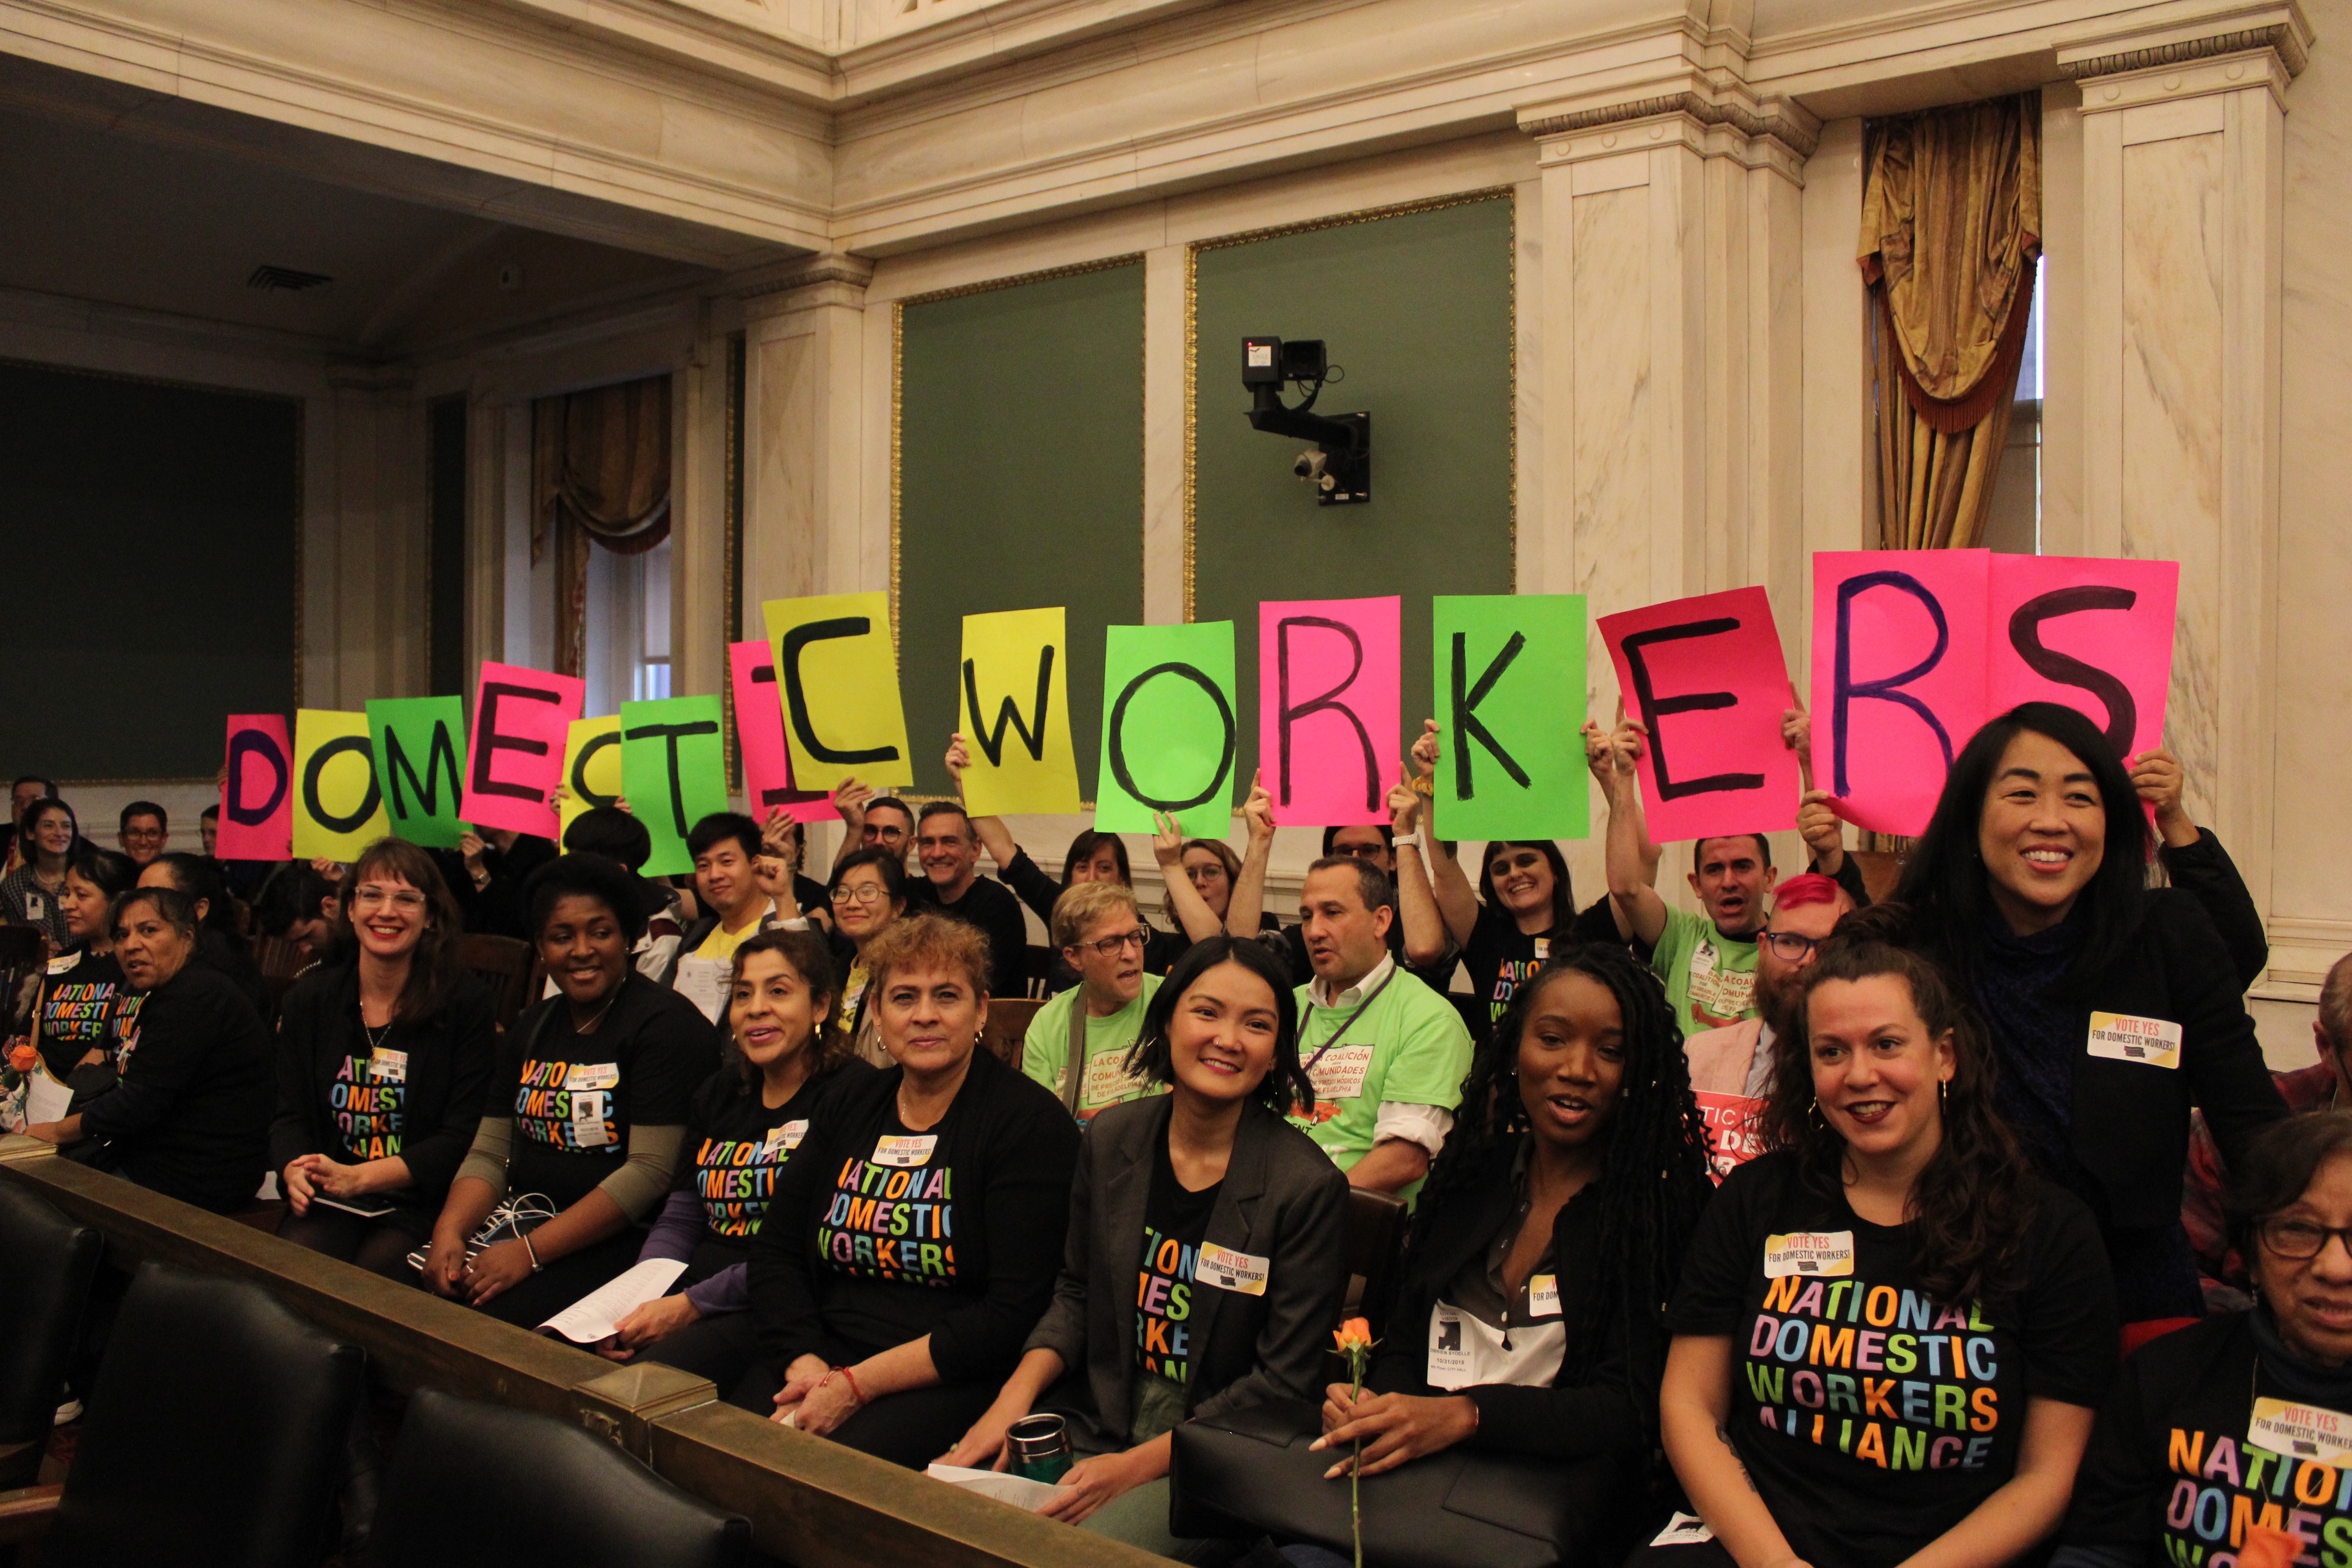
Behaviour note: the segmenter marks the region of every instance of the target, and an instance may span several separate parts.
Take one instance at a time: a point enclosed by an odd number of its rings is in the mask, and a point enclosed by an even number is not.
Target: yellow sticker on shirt
[[[2352,1462],[2352,1416],[2326,1407],[2260,1396],[2254,1400],[2246,1441],[2271,1452],[2339,1468]]]
[[[910,1136],[886,1135],[879,1138],[871,1161],[877,1164],[902,1168],[914,1168],[927,1164],[939,1141],[934,1133]]]
[[[1270,1267],[1268,1259],[1212,1243],[1203,1243],[1197,1255],[1194,1277],[1196,1282],[1239,1293],[1261,1297],[1265,1291]]]
[[[1797,1275],[1809,1278],[1850,1278],[1854,1272],[1853,1235],[1850,1230],[1826,1233],[1794,1233],[1768,1235],[1765,1251],[1765,1275],[1769,1279]]]
[[[2183,1035],[2181,1025],[2167,1020],[2095,1011],[2090,1015],[2087,1050],[2092,1056],[2177,1070]]]
[[[1556,1274],[1536,1274],[1529,1277],[1527,1287],[1529,1316],[1533,1318],[1555,1317],[1560,1314],[1559,1295]]]

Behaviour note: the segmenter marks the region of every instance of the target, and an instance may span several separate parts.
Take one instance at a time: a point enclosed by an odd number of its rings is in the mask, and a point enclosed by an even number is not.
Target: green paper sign
[[[1589,779],[1580,726],[1586,710],[1586,603],[1583,595],[1442,595],[1433,598],[1433,691],[1442,747],[1433,803],[1434,835],[1448,840],[1581,839],[1590,837]]]
[[[1187,837],[1224,837],[1231,830],[1234,797],[1237,731],[1233,623],[1216,622],[1181,625],[1107,627],[1101,762],[1097,785],[1097,827],[1102,831],[1156,833],[1153,811],[1171,811]]]
[[[641,873],[648,877],[689,873],[694,868],[686,840],[692,826],[704,816],[729,809],[725,743],[720,700],[715,694],[621,704],[622,777],[625,797],[651,837],[654,853]]]
[[[370,700],[364,705],[383,804],[393,834],[425,847],[456,849],[466,828],[459,816],[461,785],[466,774],[467,733],[462,697],[448,696]]]

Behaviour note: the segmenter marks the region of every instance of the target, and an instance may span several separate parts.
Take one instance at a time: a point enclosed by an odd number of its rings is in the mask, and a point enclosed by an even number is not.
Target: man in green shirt
[[[1331,856],[1314,862],[1302,889],[1300,931],[1315,978],[1298,990],[1299,1056],[1315,1090],[1315,1109],[1294,1116],[1348,1176],[1350,1184],[1411,1201],[1449,1132],[1473,1050],[1469,1034],[1452,1003],[1394,963],[1386,940],[1395,915],[1392,887],[1386,874],[1368,860]]]
[[[1695,845],[1694,868],[1688,879],[1705,911],[1699,915],[1669,908],[1644,878],[1640,849],[1647,837],[1636,766],[1647,742],[1647,726],[1631,718],[1622,721],[1612,739],[1611,801],[1606,853],[1611,894],[1633,937],[1652,950],[1652,965],[1663,979],[1670,1005],[1686,1038],[1758,1016],[1754,998],[1759,934],[1768,919],[1767,899],[1777,879],[1767,836],[1759,833],[1705,838]]]
[[[1110,1105],[1164,1090],[1160,1086],[1129,1072],[1125,1064],[1140,1031],[1144,1015],[1162,978],[1146,973],[1142,966],[1148,933],[1130,889],[1117,882],[1091,881],[1072,884],[1054,904],[1053,935],[1065,958],[1080,975],[1080,985],[1055,995],[1034,1016],[1024,1037],[1022,1067],[1025,1075],[1056,1092],[1081,1122]]]

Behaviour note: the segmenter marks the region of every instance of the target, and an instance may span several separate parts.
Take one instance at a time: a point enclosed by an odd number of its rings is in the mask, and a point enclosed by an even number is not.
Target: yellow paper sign
[[[567,792],[562,804],[559,834],[566,833],[578,817],[593,807],[614,805],[623,793],[620,717],[614,715],[573,721],[568,724],[562,776]]]
[[[1055,608],[965,616],[962,622],[962,656],[959,668],[961,725],[971,761],[962,779],[965,804],[974,815],[1077,814],[1081,802],[1067,706],[1065,610]]]
[[[391,831],[375,772],[370,724],[366,713],[303,709],[296,712],[291,851],[296,859],[323,858],[341,862],[352,861],[364,847]]]
[[[909,785],[913,781],[887,595],[877,592],[767,601],[763,606],[795,784],[803,789],[834,789],[848,777],[876,788]]]

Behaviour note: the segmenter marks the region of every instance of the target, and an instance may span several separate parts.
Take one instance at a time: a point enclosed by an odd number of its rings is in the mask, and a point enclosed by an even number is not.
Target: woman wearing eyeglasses
[[[2154,1340],[2127,1360],[2095,1424],[2052,1568],[2099,1568],[2237,1561],[2240,1564],[2340,1562],[2352,1551],[2352,1113],[2327,1110],[2297,1117],[2263,1131],[2234,1167],[2225,1208],[2231,1239],[2243,1256],[2255,1288],[2255,1305]]]
[[[278,1109],[270,1132],[271,1162],[289,1207],[279,1237],[388,1277],[405,1278],[405,1257],[429,1237],[452,1180],[475,1135],[496,1061],[495,1003],[487,987],[459,963],[460,914],[430,854],[411,842],[385,837],[363,851],[343,885],[338,917],[341,949],[356,956],[310,969],[289,992],[280,1011],[277,1057]]]
[[[901,855],[878,847],[856,851],[836,868],[829,895],[837,937],[841,972],[845,975],[841,998],[841,1016],[847,1021],[853,1055],[873,1066],[887,1066],[889,1058],[879,1038],[876,1017],[866,1004],[871,973],[863,956],[872,941],[906,913],[909,890]]]
[[[1025,1075],[1056,1092],[1071,1113],[1082,1123],[1110,1105],[1163,1091],[1166,1086],[1129,1069],[1129,1058],[1162,977],[1147,973],[1144,961],[1150,939],[1132,891],[1118,882],[1092,881],[1073,885],[1054,904],[1053,934],[1061,956],[1079,975],[1078,984],[1054,996],[1033,1018],[1024,1037],[1021,1068]]]

